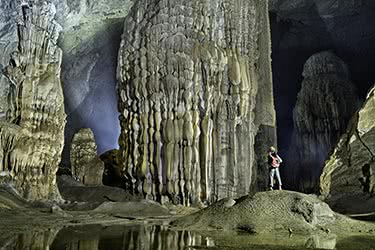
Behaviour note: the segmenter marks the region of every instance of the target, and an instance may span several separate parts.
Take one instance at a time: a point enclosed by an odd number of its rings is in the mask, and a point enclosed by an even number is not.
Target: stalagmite
[[[164,202],[169,201],[186,205],[198,204],[204,201],[212,201],[226,197],[234,197],[254,191],[256,187],[257,168],[266,168],[264,152],[254,152],[254,143],[259,143],[264,148],[268,147],[266,139],[272,137],[271,143],[275,143],[275,121],[270,64],[270,39],[267,6],[267,1],[254,0],[186,1],[179,0],[171,1],[136,1],[132,10],[126,19],[122,43],[119,53],[118,73],[122,135],[120,137],[120,157],[125,175],[133,187],[133,191],[142,193],[148,198]],[[270,128],[265,134],[257,136],[258,128]]]
[[[104,163],[97,154],[97,147],[94,136],[92,130],[88,128],[84,128],[74,135],[73,139],[70,153],[70,157],[72,173],[76,180],[84,184],[89,185],[101,185],[102,183],[104,168]]]
[[[9,171],[14,186],[21,195],[29,199],[59,199],[59,194],[56,187],[55,174],[57,170],[64,141],[65,114],[63,100],[63,93],[60,78],[60,70],[62,53],[56,42],[62,27],[54,20],[56,10],[53,4],[45,1],[35,1],[31,4],[24,0],[18,7],[18,49],[12,53],[9,64],[3,71],[3,77],[0,78],[2,86],[9,86],[8,99],[7,105],[2,105],[1,113],[7,114],[0,125],[1,142],[0,149],[1,162],[0,171]]]

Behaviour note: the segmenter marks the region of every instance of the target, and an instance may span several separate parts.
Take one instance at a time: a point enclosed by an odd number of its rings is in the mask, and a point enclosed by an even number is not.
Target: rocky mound
[[[375,229],[375,225],[355,221],[333,212],[328,205],[320,200],[315,196],[287,191],[273,191],[258,193],[253,196],[245,196],[237,200],[229,199],[224,199],[201,211],[178,219],[172,223],[173,226],[180,227],[191,230],[239,230],[251,233],[266,233],[278,231],[291,232],[301,234],[311,233],[315,231],[346,233],[370,230],[370,228]]]

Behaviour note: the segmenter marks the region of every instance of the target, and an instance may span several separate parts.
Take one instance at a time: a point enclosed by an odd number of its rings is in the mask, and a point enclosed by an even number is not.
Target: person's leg
[[[279,190],[282,190],[282,185],[280,173],[279,168],[277,168],[275,169],[276,173],[276,177],[278,182],[279,188]]]
[[[270,174],[269,172],[270,179],[269,186],[270,184],[270,189],[272,190],[274,183],[273,185],[274,181],[273,183],[274,180],[275,168],[270,168]]]

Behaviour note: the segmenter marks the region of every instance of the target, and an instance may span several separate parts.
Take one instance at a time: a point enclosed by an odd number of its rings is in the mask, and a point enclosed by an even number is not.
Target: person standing
[[[277,181],[279,186],[279,190],[282,190],[282,185],[280,173],[279,168],[282,161],[281,157],[278,155],[275,147],[271,146],[269,150],[268,157],[269,172],[270,178],[270,190],[273,190],[274,182],[274,178],[276,174]]]

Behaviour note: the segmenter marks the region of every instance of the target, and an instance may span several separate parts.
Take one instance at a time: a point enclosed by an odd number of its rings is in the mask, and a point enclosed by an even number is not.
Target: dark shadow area
[[[305,9],[277,9],[271,10],[270,15],[272,39],[272,60],[275,104],[277,113],[278,139],[279,152],[282,158],[286,158],[291,141],[293,130],[293,110],[295,106],[297,95],[301,87],[303,66],[307,59],[314,54],[329,49],[349,65],[350,77],[356,86],[360,97],[364,99],[369,89],[375,82],[374,70],[375,60],[375,6],[367,1],[362,4],[357,4],[358,8],[354,10],[342,10],[335,12],[340,6],[333,6],[328,10],[322,8],[323,2],[318,7],[316,1]],[[295,189],[293,179],[288,174],[288,163],[286,159],[281,170],[285,180],[286,188]]]

